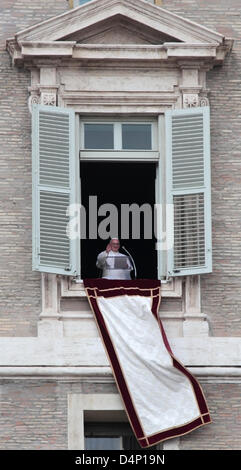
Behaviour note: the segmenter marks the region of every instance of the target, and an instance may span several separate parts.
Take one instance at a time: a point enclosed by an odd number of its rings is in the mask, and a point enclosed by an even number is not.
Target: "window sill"
[[[159,162],[159,151],[116,151],[104,150],[106,151],[80,150],[80,161],[146,161]]]
[[[61,297],[66,298],[76,297],[81,298],[86,298],[86,294],[82,280],[78,280],[77,282],[71,277],[65,276],[61,276]],[[170,282],[161,284],[161,296],[168,298],[182,298],[182,278],[173,278]]]

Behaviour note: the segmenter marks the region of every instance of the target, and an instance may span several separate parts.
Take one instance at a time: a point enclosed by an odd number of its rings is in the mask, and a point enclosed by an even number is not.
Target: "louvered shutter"
[[[72,240],[68,237],[67,227],[70,220],[68,209],[70,205],[78,202],[79,180],[78,160],[75,154],[75,113],[71,109],[48,106],[34,105],[32,115],[32,134],[33,156],[32,166],[33,172],[33,270],[52,273],[70,275],[80,275],[80,258],[79,249],[80,241],[76,238]]]
[[[167,268],[169,275],[174,276],[208,273],[212,271],[211,234],[211,197],[210,140],[210,112],[209,107],[199,107],[182,110],[168,110],[165,114],[166,140],[166,198],[167,204],[173,204],[173,248],[167,251]]]

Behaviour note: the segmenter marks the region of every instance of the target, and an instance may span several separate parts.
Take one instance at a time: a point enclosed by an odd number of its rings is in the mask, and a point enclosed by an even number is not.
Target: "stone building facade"
[[[32,271],[32,173],[31,150],[31,112],[33,102],[70,107],[82,115],[141,114],[158,115],[168,107],[184,108],[210,104],[211,116],[211,160],[213,272],[198,275],[174,277],[162,285],[162,300],[160,314],[174,350],[183,363],[199,378],[207,398],[213,420],[212,424],[185,436],[164,442],[164,449],[240,449],[240,395],[241,387],[240,364],[241,342],[240,308],[241,302],[239,288],[241,276],[239,266],[240,244],[240,184],[239,167],[241,64],[239,1],[201,0],[156,2],[162,9],[153,16],[153,2],[101,0],[105,13],[96,12],[96,22],[92,25],[86,9],[98,4],[94,0],[77,12],[70,10],[67,0],[31,0],[3,0],[1,4],[0,68],[0,165],[1,171],[0,286],[0,358],[1,422],[0,449],[83,449],[83,418],[85,411],[122,412],[123,408],[81,283],[72,277]],[[149,71],[150,88],[146,88],[146,75],[122,68],[127,56],[131,60],[132,46],[138,40],[138,59],[143,67],[149,67],[144,45],[148,37],[156,45],[160,40],[167,44],[162,71],[156,70],[157,50],[152,50],[152,67]],[[112,14],[123,15],[121,26],[117,20],[114,35],[108,15],[112,8]],[[105,62],[115,57],[120,65],[114,71]],[[129,8],[136,12],[140,30],[130,18]],[[127,39],[116,47],[117,38],[123,37],[124,31]],[[65,13],[70,14],[65,25],[59,19]],[[186,48],[173,45],[175,41],[187,43]],[[92,33],[85,36],[86,21]],[[87,12],[82,25],[81,11]],[[103,62],[101,73],[98,63],[100,57]],[[192,37],[197,37],[196,42],[190,46]],[[112,48],[104,47],[112,41]],[[104,88],[104,79],[110,88]],[[102,48],[93,46],[97,41]]]

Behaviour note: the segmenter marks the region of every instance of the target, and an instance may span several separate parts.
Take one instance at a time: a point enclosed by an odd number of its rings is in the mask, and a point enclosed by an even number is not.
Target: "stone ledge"
[[[74,337],[54,337],[16,338],[1,337],[0,340],[0,366],[14,367],[18,366],[25,367],[108,367],[109,363],[100,338],[93,338],[81,339]],[[187,337],[185,338],[171,338],[169,341],[174,354],[180,361],[188,367],[241,367],[241,338],[207,337]]]
[[[40,379],[63,380],[71,378],[74,381],[102,383],[114,383],[114,378],[112,372],[111,367],[72,367],[68,366],[64,367],[37,367],[33,366],[25,367],[20,366],[16,367],[6,367],[0,367],[0,379],[34,379],[38,380]],[[188,367],[189,371],[204,383],[241,383],[241,367]]]

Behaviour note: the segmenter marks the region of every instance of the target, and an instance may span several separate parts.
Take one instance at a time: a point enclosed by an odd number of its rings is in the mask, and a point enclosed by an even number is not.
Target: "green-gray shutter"
[[[176,276],[206,273],[212,272],[211,212],[211,179],[210,156],[210,111],[208,106],[178,110],[168,110],[165,114],[166,140],[166,198],[167,204],[173,204],[173,248],[167,251],[167,271],[170,276]]]
[[[33,270],[44,272],[68,275],[80,275],[80,242],[77,238],[70,240],[66,231],[70,218],[67,211],[70,204],[78,202],[79,180],[79,163],[75,151],[75,114],[73,110],[65,108],[39,105],[34,105],[32,112],[32,135],[33,157],[32,163],[33,187]]]

